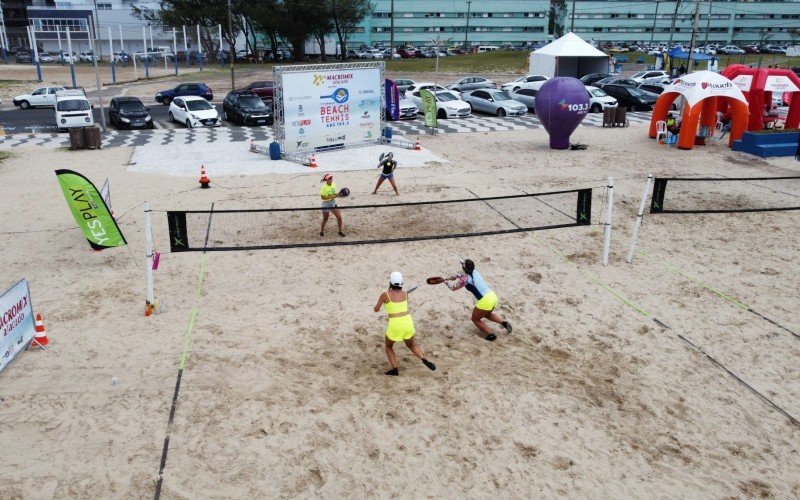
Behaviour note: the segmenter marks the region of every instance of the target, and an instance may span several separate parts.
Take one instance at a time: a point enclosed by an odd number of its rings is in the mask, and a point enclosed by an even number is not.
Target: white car
[[[444,91],[437,91],[433,92],[436,99],[437,117],[440,119],[462,117],[466,117],[471,114],[471,110],[469,104],[459,99],[454,91],[446,90]],[[420,90],[407,92],[407,99],[413,101],[420,111],[424,113],[422,103],[422,99],[420,95]]]
[[[20,95],[13,98],[13,104],[23,109],[27,109],[33,107],[38,107],[43,106],[50,107],[54,107],[56,102],[56,92],[64,90],[66,89],[63,87],[43,87],[35,90],[29,94]]]
[[[399,106],[400,116],[400,120],[407,119],[414,119],[418,117],[419,110],[414,102],[406,98],[400,100]]]
[[[364,58],[367,59],[382,59],[385,57],[384,56],[383,52],[377,49],[372,49],[364,52]]]
[[[664,71],[641,71],[627,77],[641,84],[650,84],[654,83],[659,84],[668,84],[670,81],[670,74]]]
[[[415,83],[411,85],[407,88],[404,96],[405,98],[413,100],[412,95],[415,91],[417,94],[420,89],[426,89],[432,91],[449,91],[454,93],[460,98],[460,93],[446,88],[440,85],[428,82],[423,82],[421,83]]]
[[[589,112],[599,112],[609,107],[617,107],[618,103],[616,99],[610,96],[601,89],[593,86],[585,86],[589,95],[590,105]]]
[[[722,54],[733,55],[741,55],[745,54],[745,51],[737,46],[733,45],[728,45],[721,48],[717,51]]]
[[[542,75],[530,74],[517,78],[516,80],[501,85],[500,89],[509,92],[515,92],[522,88],[526,88],[536,90],[538,91],[542,84],[548,80],[548,77]]]
[[[212,127],[221,125],[221,120],[218,112],[215,107],[204,98],[199,96],[183,96],[176,97],[171,101],[168,114],[170,121],[175,121],[185,124],[187,128],[210,126]]]

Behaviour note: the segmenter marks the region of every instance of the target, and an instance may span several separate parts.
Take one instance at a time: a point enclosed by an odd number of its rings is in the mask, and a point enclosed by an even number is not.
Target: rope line
[[[154,499],[159,500],[160,498],[163,480],[163,473],[166,466],[170,436],[174,420],[182,377],[188,355],[188,351],[200,306],[200,301],[204,284],[205,268],[208,253],[204,252],[201,256],[197,286],[195,292],[195,301],[192,309],[184,338],[183,347],[180,359],[178,372],[168,420],[166,433],[158,473],[158,477],[155,490]],[[209,239],[214,204],[212,203],[207,226],[205,245],[206,247]]]

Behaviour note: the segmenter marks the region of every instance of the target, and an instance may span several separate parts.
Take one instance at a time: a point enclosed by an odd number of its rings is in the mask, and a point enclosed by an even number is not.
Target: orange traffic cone
[[[145,316],[150,316],[153,312],[153,305],[147,299],[146,304]]]
[[[206,173],[203,166],[201,164],[201,176],[200,180],[201,188],[206,189],[210,187],[210,180],[206,174]]]
[[[37,313],[35,321],[35,327],[34,342],[31,343],[31,347],[34,348],[43,347],[49,344],[49,341],[45,331],[45,327],[44,327],[41,314]]]
[[[313,168],[317,168],[318,164],[317,163],[316,158],[314,153],[313,152],[311,158],[310,162],[309,167]]]
[[[414,149],[419,151],[420,149],[421,151],[421,145],[419,139],[417,139],[415,145]]]

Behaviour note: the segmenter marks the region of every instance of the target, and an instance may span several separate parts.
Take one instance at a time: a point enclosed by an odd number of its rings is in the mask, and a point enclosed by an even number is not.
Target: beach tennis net
[[[800,176],[788,177],[760,177],[738,178],[723,177],[703,178],[655,178],[650,213],[725,213],[800,210]]]
[[[348,199],[337,200],[344,223],[345,238],[338,236],[336,217],[331,213],[324,235],[320,237],[321,207],[226,210],[167,211],[171,251],[218,251],[295,248],[387,243],[506,234],[585,225],[591,224],[591,188],[585,189],[478,198],[370,205],[348,205]]]

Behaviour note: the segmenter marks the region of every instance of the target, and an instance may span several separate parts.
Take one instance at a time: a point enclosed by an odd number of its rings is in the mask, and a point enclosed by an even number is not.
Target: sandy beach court
[[[320,171],[239,175],[208,172],[217,185],[202,191],[195,177],[171,173],[166,153],[163,170],[136,171],[131,147],[80,152],[18,147],[0,166],[3,230],[0,287],[28,277],[35,311],[43,314],[51,344],[46,352],[23,352],[0,375],[0,424],[4,438],[0,498],[138,498],[154,496],[166,434],[171,437],[161,485],[162,498],[395,497],[787,498],[800,496],[799,428],[787,417],[800,418],[799,211],[730,214],[646,215],[633,264],[624,261],[646,176],[800,176],[800,164],[792,158],[763,160],[731,151],[719,142],[687,152],[657,145],[640,126],[623,129],[580,127],[571,140],[589,145],[586,151],[552,151],[542,130],[481,134],[448,134],[423,139],[431,161],[403,169],[405,152],[397,154],[399,198],[385,185],[372,197],[377,172],[368,165],[335,173],[337,184],[353,192],[341,205],[382,204],[593,188],[592,225],[518,234],[386,244],[260,251],[170,253],[165,211],[308,207],[319,205]],[[52,171],[59,168],[78,170],[98,184],[110,180],[115,213],[129,246],[93,253],[73,221]],[[404,346],[395,346],[401,376],[388,378],[383,342],[387,314],[371,310],[393,270],[421,287],[409,297],[419,343],[438,369],[431,373]],[[467,291],[423,284],[426,277],[459,272],[458,258],[471,258],[499,298],[498,312],[514,325],[510,336],[494,325],[499,340],[487,343],[468,319],[475,300]],[[375,212],[378,224],[398,235],[448,231],[448,218],[434,216],[423,205]],[[151,205],[156,249],[163,253],[154,286],[165,312],[145,318],[144,200]],[[604,197],[608,176],[614,177],[614,237],[608,266],[602,266]],[[489,203],[471,202],[458,207],[459,215],[489,229],[508,223]],[[289,239],[318,242],[319,212],[298,212]],[[188,354],[171,429],[166,429],[185,342]],[[784,201],[798,206],[800,179],[783,185]],[[344,209],[346,233],[370,237]],[[760,197],[755,189],[737,200],[717,194],[719,205]],[[249,219],[240,215],[230,221],[246,233]],[[330,221],[325,241],[339,241]],[[757,396],[732,373],[772,402]]]

